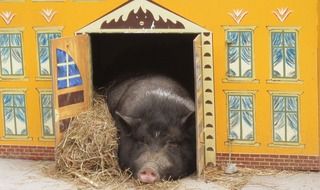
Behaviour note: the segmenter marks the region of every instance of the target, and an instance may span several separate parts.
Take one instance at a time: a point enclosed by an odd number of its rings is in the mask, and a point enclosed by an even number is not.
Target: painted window
[[[4,94],[3,97],[4,121],[5,131],[5,135],[8,136],[26,136],[27,134],[26,110],[25,103],[25,95],[23,94]]]
[[[41,99],[41,104],[42,126],[43,136],[46,137],[54,136],[53,112],[52,99],[52,94],[44,94],[44,93],[40,95]]]
[[[272,96],[273,112],[273,130],[274,142],[298,142],[299,140],[299,127],[298,100],[298,96],[289,96],[274,95]]]
[[[282,78],[293,79],[297,78],[297,33],[292,31],[272,31],[271,33],[272,45],[272,78]]]
[[[58,49],[56,51],[57,58],[57,62],[58,88],[59,89],[67,88],[81,85],[82,83],[82,81],[79,70],[77,66],[72,57],[65,52],[65,51]]]
[[[229,134],[229,139],[240,140],[250,141],[254,140],[254,113],[253,96],[251,95],[228,95],[228,108]]]
[[[38,57],[40,66],[40,76],[51,76],[51,70],[50,51],[50,40],[54,39],[59,38],[61,37],[61,33],[56,32],[48,33],[42,33],[42,32],[37,34],[38,46]]]
[[[23,68],[22,41],[21,33],[0,33],[0,51],[1,75],[6,76],[20,76],[24,74]]]
[[[227,37],[228,47],[227,51],[228,59],[228,71],[227,73],[228,77],[233,78],[251,78],[253,77],[252,64],[252,31],[227,31]]]

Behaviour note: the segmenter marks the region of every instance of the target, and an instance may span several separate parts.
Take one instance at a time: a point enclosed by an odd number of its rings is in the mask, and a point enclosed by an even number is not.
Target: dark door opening
[[[108,83],[121,76],[142,74],[149,73],[161,74],[166,75],[176,80],[187,89],[192,97],[194,97],[194,64],[193,41],[197,34],[90,34],[91,41],[92,61],[92,78],[94,90],[99,91],[99,89],[105,87]]]

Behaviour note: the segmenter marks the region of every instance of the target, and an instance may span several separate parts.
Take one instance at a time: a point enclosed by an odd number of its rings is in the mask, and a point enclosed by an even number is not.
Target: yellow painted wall
[[[227,152],[227,147],[224,143],[227,139],[227,123],[226,90],[245,91],[245,90],[256,91],[255,100],[255,107],[256,141],[258,146],[242,145],[237,145],[233,148],[233,152],[245,153],[290,154],[319,155],[320,150],[319,129],[319,96],[318,71],[320,39],[317,24],[317,17],[320,17],[318,0],[308,0],[304,1],[298,0],[206,0],[198,1],[174,0],[155,0],[155,2],[207,29],[213,32],[214,50],[214,77],[215,83],[216,133],[217,152]],[[37,88],[51,88],[51,81],[37,80],[38,73],[37,51],[35,31],[32,27],[45,26],[64,26],[62,36],[71,36],[74,32],[125,2],[125,0],[81,1],[68,0],[60,2],[34,2],[30,0],[19,2],[0,2],[0,12],[9,10],[16,14],[11,24],[7,25],[0,20],[0,28],[23,27],[24,65],[25,63],[26,80],[20,81],[14,81],[0,80],[0,88],[27,88],[27,106],[28,124],[31,140],[9,141],[0,139],[0,144],[42,145],[53,146],[54,142],[38,140],[41,135],[39,109],[39,98]],[[301,146],[283,147],[270,147],[269,145],[272,141],[271,106],[269,90],[288,91],[300,92],[300,116]],[[258,82],[250,82],[238,83],[224,82],[226,70],[226,59],[225,26],[254,26],[255,28],[253,36],[255,75]],[[268,83],[270,76],[270,36],[267,26],[278,27],[298,27],[298,59],[300,83]],[[241,9],[249,11],[240,24],[236,24],[228,13],[235,9]],[[293,11],[282,24],[272,12],[277,8],[284,8],[287,7]],[[51,23],[47,23],[39,12],[45,8],[54,9],[57,13]],[[3,137],[3,122],[0,122],[0,137]]]

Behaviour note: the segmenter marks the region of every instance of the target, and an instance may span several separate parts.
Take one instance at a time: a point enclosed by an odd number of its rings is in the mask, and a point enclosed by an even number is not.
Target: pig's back
[[[140,112],[144,112],[150,109],[155,109],[166,106],[165,104],[175,104],[178,106],[177,104],[181,104],[180,106],[185,107],[189,110],[195,109],[194,108],[193,102],[186,90],[173,80],[167,77],[159,75],[144,75],[146,76],[135,77],[118,83],[109,88],[107,95],[107,102],[112,115],[116,110],[129,115],[132,113],[138,114],[140,110]]]

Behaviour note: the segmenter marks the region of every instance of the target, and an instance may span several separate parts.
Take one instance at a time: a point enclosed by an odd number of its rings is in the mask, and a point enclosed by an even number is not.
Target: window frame
[[[270,54],[269,69],[270,67],[269,78],[271,78],[267,81],[271,82],[273,81],[288,82],[299,82],[300,80],[299,53],[299,32],[300,28],[298,27],[267,27],[269,31],[269,38]],[[273,48],[272,33],[274,33],[275,32],[280,32],[283,34],[286,32],[291,32],[295,33],[296,37],[295,46],[295,53],[296,51],[295,60],[296,58],[295,67],[295,77],[274,77],[273,72]],[[281,47],[282,50],[286,48],[287,47]],[[285,63],[284,61],[283,67],[285,67]],[[285,61],[285,56],[284,59]]]
[[[3,123],[2,121],[3,127],[3,134],[4,138],[13,139],[28,138],[29,136],[28,122],[28,118],[27,113],[28,115],[27,108],[27,97],[26,90],[19,90],[13,91],[4,89],[3,92],[0,92],[1,101],[2,109],[2,115]],[[26,134],[24,135],[7,135],[6,130],[5,112],[5,108],[8,107],[4,105],[4,95],[23,95],[24,97],[24,107],[23,107],[25,110],[25,120]],[[16,121],[15,123],[15,129],[16,127]],[[15,108],[14,105],[13,108]]]
[[[255,63],[254,58],[255,60],[254,51],[254,38],[255,26],[225,26],[224,28],[225,32],[225,36],[226,46],[225,50],[226,60],[226,77],[225,81],[227,82],[232,81],[240,82],[241,81],[247,81],[245,82],[252,81],[258,81],[256,80],[255,67]],[[251,32],[251,71],[252,75],[251,77],[247,77],[239,76],[235,77],[229,76],[229,50],[228,33],[231,32]],[[238,65],[241,66],[241,63]],[[244,47],[248,47],[250,46],[246,46]],[[240,48],[240,43],[239,46]],[[240,56],[240,51],[239,54]]]
[[[225,91],[226,95],[226,103],[227,107],[226,111],[227,111],[226,117],[227,123],[227,132],[228,130],[227,139],[230,140],[231,140],[236,143],[249,143],[251,144],[256,142],[256,107],[255,102],[256,97],[255,96],[256,92],[254,91],[244,91],[246,92],[240,91]],[[253,124],[252,135],[252,139],[248,140],[249,139],[235,139],[231,138],[230,133],[230,112],[229,97],[231,96],[240,96],[240,98],[243,96],[248,96],[252,98],[252,110],[248,110],[251,111],[252,113]],[[247,110],[242,110],[240,104],[240,112],[247,111]],[[242,135],[242,128],[240,125],[240,132]],[[240,99],[240,103],[241,105],[241,101]]]
[[[40,52],[40,47],[41,47],[38,40],[38,35],[41,34],[49,34],[58,33],[60,34],[60,38],[63,37],[63,27],[59,26],[55,27],[33,27],[33,28],[35,31],[35,35],[37,50],[37,70],[38,68],[37,75],[37,80],[52,80],[52,72],[51,53],[51,48],[49,43],[48,46],[41,46],[44,47],[48,47],[49,49],[49,66],[50,74],[48,75],[42,75],[41,72]]]
[[[2,72],[2,67],[1,58],[0,61],[0,78],[5,79],[18,79],[25,78],[26,74],[25,65],[26,65],[25,61],[24,52],[24,38],[23,34],[24,28],[0,28],[0,34],[19,34],[21,38],[21,46],[18,46],[21,48],[21,52],[22,68],[22,74],[20,75],[15,74],[3,75]],[[12,67],[11,57],[10,58],[10,66]],[[9,47],[11,51],[11,44]],[[9,55],[11,56],[11,54]]]
[[[300,118],[301,110],[301,95],[300,93],[280,92],[270,92],[271,115],[271,119],[272,137],[272,143],[275,144],[286,144],[290,145],[291,144],[295,145],[300,143],[301,141],[301,116]],[[287,113],[286,106],[287,98],[292,97],[296,97],[297,99],[297,110],[296,112],[292,111],[288,111],[291,113],[293,113],[293,112],[297,114],[297,141],[287,141],[287,135],[286,137],[287,132],[286,132],[285,133],[286,138],[285,141],[276,141],[275,138],[274,121],[274,116],[275,110],[274,112],[274,107],[273,98],[276,97],[284,97],[285,99],[285,109],[284,111],[280,111],[285,113],[285,122],[286,124],[287,117]],[[287,130],[288,126],[285,124],[285,131],[288,131]],[[278,111],[276,112],[281,112],[279,111]]]
[[[52,91],[48,89],[43,89],[45,90],[39,90],[39,103],[40,107],[41,125],[41,138],[46,139],[55,139],[55,127],[54,114],[53,97],[54,99]],[[43,107],[42,100],[42,96],[44,95],[51,95],[51,105],[52,115],[52,119],[53,135],[47,135],[45,134],[44,125],[43,109],[46,108],[51,108],[49,107]]]

